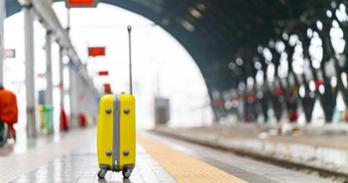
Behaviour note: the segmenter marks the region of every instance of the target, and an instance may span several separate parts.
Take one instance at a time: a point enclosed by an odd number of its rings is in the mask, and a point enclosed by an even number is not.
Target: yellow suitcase
[[[129,94],[122,94],[120,95],[105,95],[100,99],[99,110],[99,114],[97,126],[97,149],[99,166],[100,170],[98,173],[98,178],[103,178],[108,170],[115,171],[122,171],[123,177],[128,178],[135,166],[136,148],[135,111],[135,99],[133,95]]]
[[[136,133],[135,98],[132,94],[132,87],[131,56],[130,58],[130,94],[121,93],[120,95],[105,95],[101,97],[99,105],[97,128],[97,150],[99,167],[98,178],[103,179],[108,171],[122,171],[123,177],[125,178],[129,178],[135,166],[136,152]],[[130,44],[130,37],[131,27],[128,26],[129,42]]]

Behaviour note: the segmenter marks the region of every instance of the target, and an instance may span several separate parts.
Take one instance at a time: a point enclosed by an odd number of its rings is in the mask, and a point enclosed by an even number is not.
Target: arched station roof
[[[324,58],[329,49],[323,39],[330,38],[330,30],[334,21],[338,22],[339,26],[344,30],[342,26],[346,26],[346,20],[341,21],[337,12],[347,1],[339,0],[227,0],[124,0],[99,0],[102,2],[118,6],[144,16],[161,26],[177,39],[187,50],[195,60],[202,73],[207,85],[210,95],[216,91],[220,93],[233,89],[237,89],[241,82],[246,83],[249,77],[255,78],[258,69],[266,71],[268,66],[263,52],[263,48],[270,48],[272,55],[271,63],[278,67],[281,54],[276,51],[275,45],[276,41],[282,41],[285,45],[284,51],[288,54],[289,72],[291,72],[292,55],[294,51],[294,45],[289,44],[291,35],[297,35],[302,44],[303,50],[303,57],[309,57],[308,50],[311,40],[308,36],[308,29],[318,32],[323,42],[324,50]],[[6,0],[7,14],[11,15],[21,10],[17,0]],[[256,66],[256,62],[260,62],[261,66]]]

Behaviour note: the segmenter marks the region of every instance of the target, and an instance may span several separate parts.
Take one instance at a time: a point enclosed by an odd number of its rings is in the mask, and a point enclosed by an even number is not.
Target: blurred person
[[[62,107],[60,111],[60,129],[65,132],[67,132],[69,129],[68,122],[68,118],[66,113],[63,107]]]
[[[288,106],[287,104],[288,112],[288,119],[290,123],[296,123],[299,117],[299,115],[297,109],[298,107],[296,95],[292,94],[291,93],[288,97]]]
[[[0,84],[0,130],[1,134],[0,141],[4,144],[6,143],[8,138],[12,138],[16,139],[16,137],[15,130],[13,126],[18,120],[18,111],[16,95],[12,92],[8,90],[6,90],[3,86],[1,82]]]
[[[81,128],[85,128],[87,125],[87,118],[85,113],[81,112],[81,114],[80,112],[78,117],[79,121],[79,124]]]

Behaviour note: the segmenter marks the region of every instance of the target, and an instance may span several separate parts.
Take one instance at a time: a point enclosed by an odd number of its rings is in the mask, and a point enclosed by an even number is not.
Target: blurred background
[[[153,22],[141,16],[128,11],[108,4],[100,3],[96,9],[72,9],[70,13],[70,33],[73,43],[77,45],[75,48],[81,59],[82,65],[87,68],[88,74],[99,93],[104,93],[104,84],[110,84],[113,93],[128,92],[128,38],[125,29],[127,25],[132,25],[134,29],[133,35],[134,43],[134,88],[137,97],[138,118],[141,119],[137,124],[139,128],[150,128],[154,126],[154,97],[169,98],[171,106],[168,110],[177,112],[172,113],[169,124],[175,126],[198,126],[212,123],[213,118],[206,86],[199,69],[190,55],[171,35]],[[25,66],[24,44],[19,40],[24,40],[23,13],[18,13],[4,20],[4,28],[5,44],[7,48],[15,50],[16,54],[14,58],[8,58],[4,63],[4,86],[18,95],[19,114],[18,129],[25,129],[26,121]],[[46,70],[45,41],[46,30],[38,21],[34,23],[35,34],[34,51],[35,65],[35,99],[39,101],[41,91],[45,91],[47,86],[45,74]],[[58,60],[59,46],[53,43],[52,48],[53,86],[53,109],[60,109],[59,82],[59,64]],[[60,2],[52,4],[63,26],[67,26],[67,10],[64,2]],[[88,47],[105,47],[105,57],[88,57]],[[59,131],[59,110],[54,110],[54,122],[55,130]],[[64,90],[69,91],[69,75],[65,67]],[[69,95],[65,95],[67,116],[70,114]],[[95,117],[96,111],[93,112],[93,116],[82,109],[78,112],[83,112],[90,117]],[[99,71],[107,71],[109,75],[99,75]],[[86,96],[82,94],[78,100],[83,101]],[[67,57],[64,63],[68,64]]]
[[[216,1],[200,0],[68,0],[64,1],[46,0],[0,0],[0,87],[0,152],[0,157],[9,158],[28,154],[29,150],[54,144],[70,142],[71,137],[94,143],[95,129],[98,118],[99,98],[105,94],[117,94],[129,91],[129,54],[127,26],[132,25],[133,89],[136,97],[137,125],[138,133],[152,136],[216,167],[249,182],[260,182],[252,176],[257,175],[265,182],[291,182],[288,177],[297,177],[297,182],[348,182],[348,64],[347,60],[348,50],[347,40],[348,28],[347,1],[341,0],[270,0],[237,1],[220,0]],[[233,156],[209,157],[226,151],[258,162],[249,164],[253,169],[236,166],[248,173],[243,176],[237,173]],[[257,171],[261,169],[280,174],[268,176]],[[70,153],[75,145],[71,142],[64,153]],[[197,143],[209,150],[196,149]],[[182,145],[179,139],[192,145]],[[24,171],[18,171],[16,176],[23,175]],[[220,162],[226,166],[215,165]],[[213,158],[208,160],[201,156]]]

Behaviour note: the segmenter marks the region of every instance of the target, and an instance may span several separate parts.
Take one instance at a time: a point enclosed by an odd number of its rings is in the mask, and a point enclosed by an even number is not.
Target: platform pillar
[[[28,137],[35,137],[37,134],[36,124],[35,107],[35,90],[34,67],[34,31],[33,22],[34,20],[32,8],[31,6],[25,6],[23,7],[24,15],[24,34],[25,40],[24,38],[25,46],[25,73],[26,77],[25,78],[26,92],[27,108],[26,106],[27,114],[27,133]]]
[[[63,108],[64,108],[64,79],[63,71],[64,71],[63,54],[64,49],[61,47],[60,46],[59,53],[59,80],[60,96],[60,107]]]
[[[5,0],[1,0],[0,3],[0,84],[3,84],[3,71],[4,53],[4,20],[6,16],[6,5],[5,7],[6,2]]]
[[[46,37],[45,49],[46,53],[46,80],[47,86],[45,96],[45,104],[48,105],[52,106],[53,104],[53,91],[52,74],[52,65],[51,42],[51,32],[47,30]]]
[[[70,119],[72,128],[77,126],[78,108],[77,103],[78,99],[77,88],[77,80],[78,74],[76,70],[75,71],[74,66],[71,65],[69,68],[69,85],[70,103]]]

